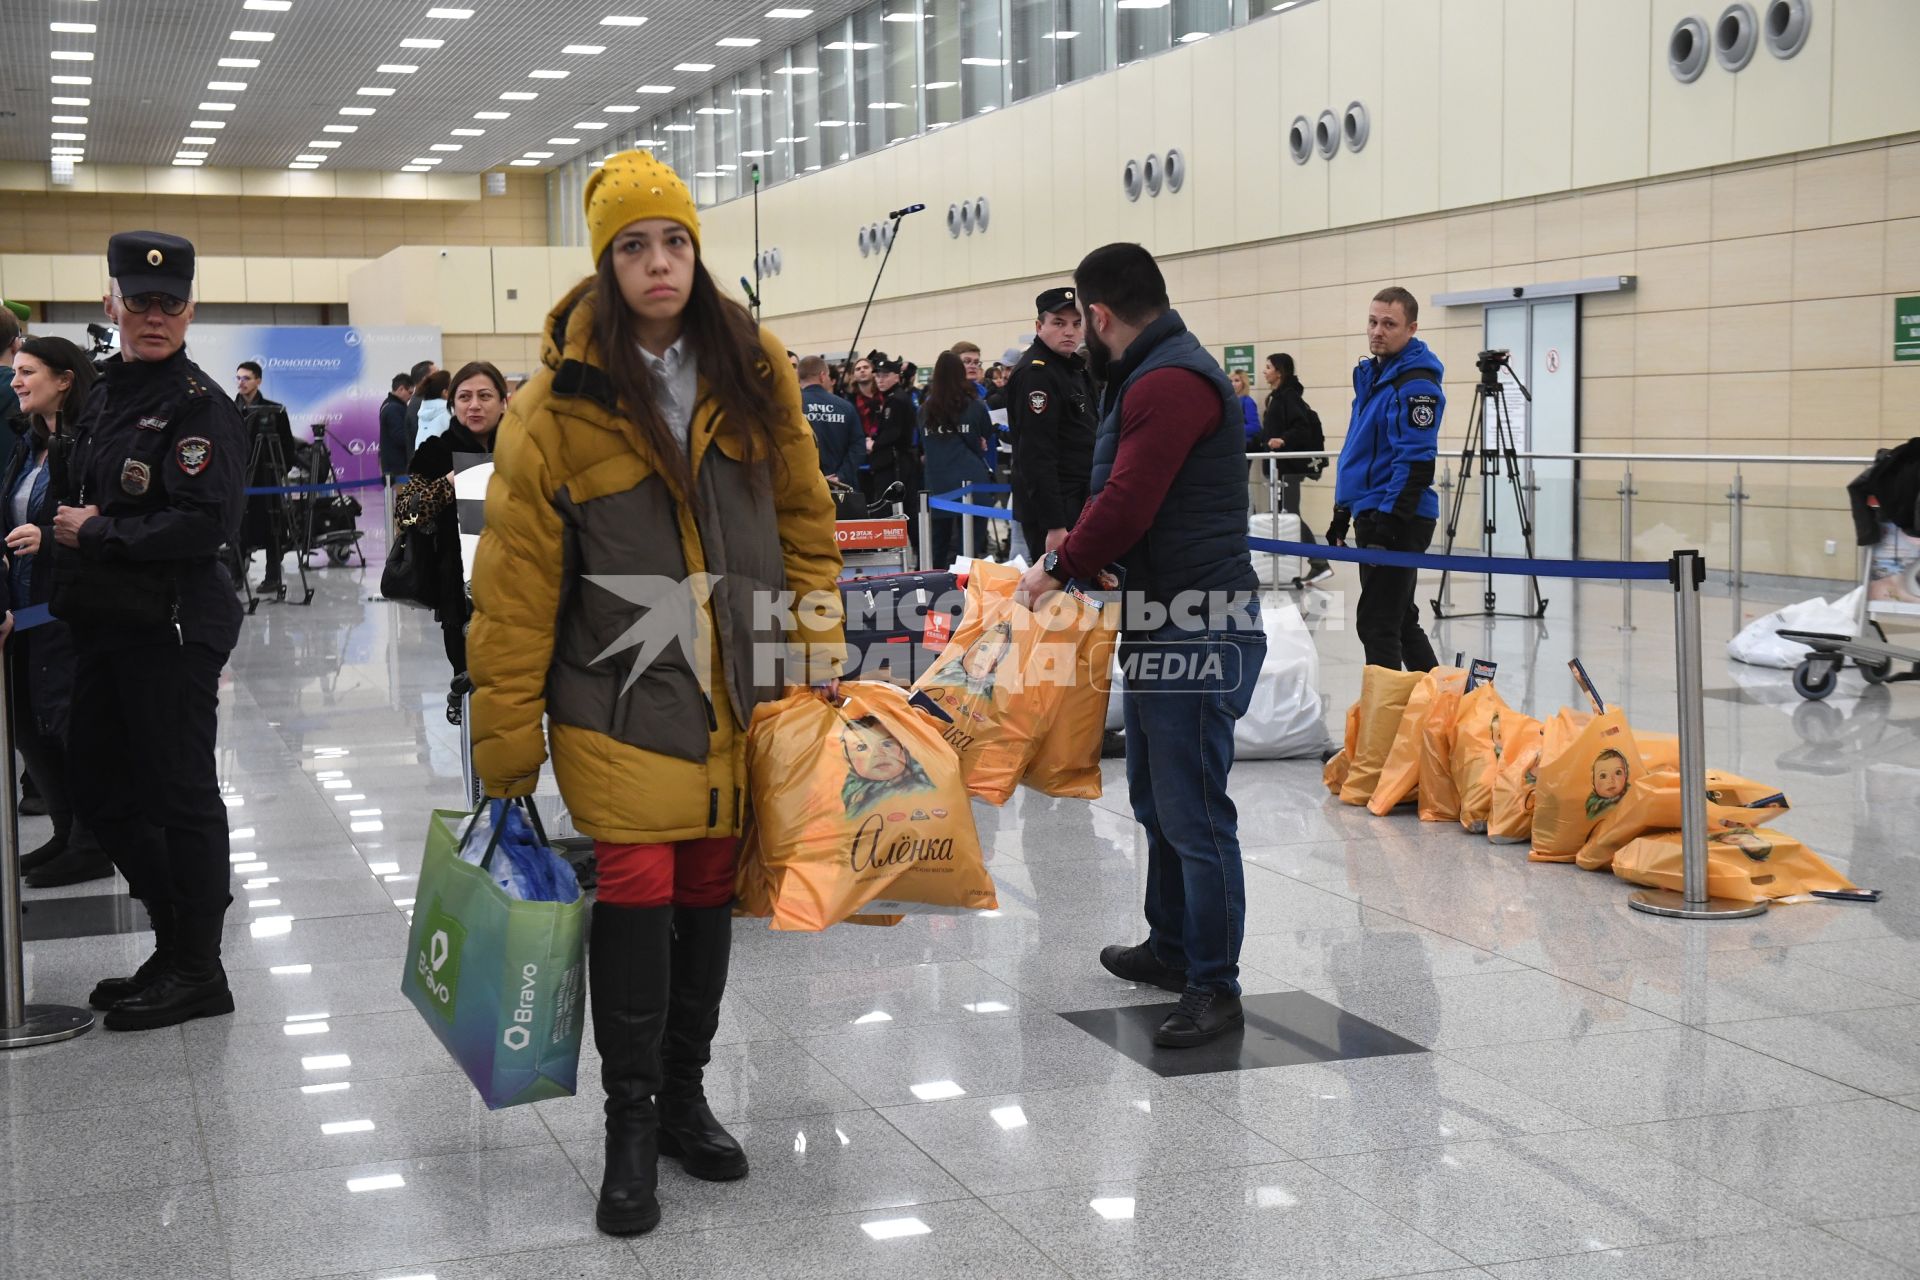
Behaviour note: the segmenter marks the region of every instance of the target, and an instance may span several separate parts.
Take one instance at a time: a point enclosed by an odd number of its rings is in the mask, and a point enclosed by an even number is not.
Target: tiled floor
[[[580,1096],[490,1114],[397,989],[427,814],[460,804],[457,734],[441,715],[447,674],[430,619],[371,599],[377,571],[325,570],[311,609],[265,606],[248,624],[223,695],[222,774],[229,789],[238,885],[226,950],[240,1011],[230,1018],[0,1054],[7,1159],[0,1175],[0,1274],[39,1277],[857,1277],[1258,1277],[1499,1276],[1508,1280],[1909,1275],[1920,1264],[1920,687],[1847,684],[1828,704],[1802,704],[1781,673],[1730,669],[1720,654],[1733,607],[1707,603],[1709,762],[1779,784],[1796,804],[1783,824],[1887,900],[1787,907],[1757,920],[1695,926],[1630,913],[1623,884],[1401,815],[1379,819],[1329,800],[1316,762],[1242,763],[1233,777],[1248,860],[1247,990],[1304,991],[1430,1049],[1427,1053],[1162,1079],[1056,1015],[1166,998],[1111,981],[1094,962],[1101,943],[1138,940],[1143,855],[1113,762],[1106,798],[1089,804],[1024,795],[978,819],[1002,898],[998,915],[794,936],[743,921],[708,1093],[751,1151],[753,1176],[721,1187],[664,1171],[662,1227],[634,1243],[600,1238],[590,1218],[600,1159],[598,1057],[586,1047]],[[1639,726],[1674,729],[1671,623],[1664,590],[1639,593],[1636,632],[1618,631],[1619,589],[1558,583],[1547,622],[1448,623],[1438,647],[1499,658],[1506,694],[1541,715],[1576,696],[1565,662],[1575,655]],[[79,1003],[94,980],[139,962],[147,934],[34,940],[27,947],[32,998]],[[1343,627],[1321,623],[1322,682],[1334,723],[1359,685],[1358,645]],[[921,1102],[913,1086],[949,1081],[959,1095]]]

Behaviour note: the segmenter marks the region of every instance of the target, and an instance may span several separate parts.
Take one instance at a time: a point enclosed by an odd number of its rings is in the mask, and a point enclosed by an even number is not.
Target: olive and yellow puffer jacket
[[[555,775],[576,828],[613,843],[667,842],[739,834],[745,810],[745,728],[757,703],[778,696],[784,686],[837,676],[844,656],[833,507],[783,344],[762,329],[768,392],[778,402],[777,460],[749,457],[741,435],[727,431],[703,377],[689,432],[694,494],[691,499],[660,473],[640,429],[620,413],[595,340],[591,279],[563,298],[549,315],[541,370],[513,396],[499,431],[472,583],[475,608],[468,639],[475,766],[490,797],[531,794],[550,743]],[[783,615],[768,603],[783,590],[799,604]]]

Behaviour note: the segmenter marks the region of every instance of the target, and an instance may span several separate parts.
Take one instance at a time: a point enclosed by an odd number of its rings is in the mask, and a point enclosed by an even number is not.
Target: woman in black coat
[[[505,377],[490,362],[476,361],[459,368],[448,384],[451,420],[446,430],[421,442],[408,464],[409,481],[396,496],[396,526],[403,530],[423,524],[433,528],[433,546],[437,565],[434,613],[442,629],[444,648],[453,671],[447,712],[450,722],[459,724],[461,703],[467,690],[466,629],[472,613],[461,550],[459,514],[453,486],[456,455],[490,455],[507,403]]]
[[[25,344],[13,363],[12,389],[22,403],[4,470],[0,475],[0,499],[6,503],[8,607],[17,615],[30,606],[47,604],[53,588],[51,524],[65,489],[66,454],[71,428],[94,380],[94,368],[78,346],[60,337],[35,337]],[[52,620],[9,636],[4,646],[13,682],[12,713],[15,744],[54,824],[53,839],[19,859],[29,887],[53,887],[109,877],[114,873],[109,858],[72,806],[66,745],[75,660],[68,626]]]
[[[1288,353],[1276,353],[1268,356],[1264,375],[1270,388],[1258,437],[1249,441],[1249,452],[1308,452],[1325,450],[1324,432],[1318,414],[1305,402],[1303,385],[1295,374],[1294,360]],[[1300,512],[1300,489],[1303,480],[1324,470],[1324,460],[1292,459],[1269,462],[1279,473],[1279,510],[1298,516]],[[1296,588],[1315,584],[1332,576],[1332,569],[1325,559],[1312,559],[1306,576],[1293,581]],[[1313,545],[1316,540],[1305,519],[1300,520],[1299,541]]]

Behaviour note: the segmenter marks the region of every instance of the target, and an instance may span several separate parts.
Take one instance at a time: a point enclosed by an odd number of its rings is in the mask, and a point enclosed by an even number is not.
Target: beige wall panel
[[[1676,313],[1689,316],[1693,325],[1707,331],[1710,343],[1710,371],[1717,373],[1776,370],[1782,363],[1781,353],[1789,349],[1795,327],[1794,304],[1762,304],[1749,306],[1717,307],[1710,313]]]
[[[1638,276],[1635,292],[1616,296],[1626,300],[1629,309],[1645,312],[1701,308],[1710,305],[1710,247],[1704,243],[1638,251],[1633,274]],[[1588,299],[1590,308],[1597,299]]]
[[[399,173],[381,175],[382,194],[385,198],[414,200],[427,198],[428,186],[424,175]]]
[[[1580,430],[1583,441],[1613,437],[1630,438],[1635,429],[1635,378],[1598,378],[1588,377],[1583,380],[1580,392]]]
[[[248,276],[245,259],[237,257],[207,256],[196,258],[196,292],[199,299],[212,302],[248,302]]]
[[[1881,425],[1881,380],[1852,370],[1804,370],[1789,374],[1789,405],[1791,437],[1812,452],[1824,449],[1826,440],[1876,435]]]
[[[1120,239],[1120,207],[1126,203],[1121,190],[1121,143],[1114,123],[1119,113],[1119,78],[1115,75],[1103,75],[1061,91],[1060,96],[1074,95],[1080,98],[1081,149],[1085,163],[1083,189],[1085,193],[1082,228],[1085,246],[1091,248]]]
[[[1498,201],[1503,187],[1502,157],[1492,138],[1504,135],[1502,75],[1504,63],[1503,40],[1498,34],[1505,19],[1503,0],[1440,0],[1441,26],[1438,54],[1441,82],[1440,113],[1440,196],[1443,209]]]
[[[1196,70],[1203,47],[1217,42],[1207,41],[1196,47],[1152,62],[1154,117],[1144,149],[1158,154],[1163,164],[1170,149],[1178,148],[1191,160],[1196,131],[1195,107]],[[1153,219],[1153,246],[1155,253],[1187,253],[1195,247],[1196,195],[1190,185],[1177,194],[1163,183],[1159,197],[1144,197]],[[1206,130],[1233,136],[1234,130],[1225,117],[1218,117],[1204,126]],[[1216,57],[1220,70],[1231,72],[1231,57]],[[1216,45],[1216,52],[1224,53],[1224,47]]]
[[[1798,160],[1794,165],[1794,226],[1799,229],[1873,221],[1885,218],[1887,189],[1886,148],[1876,146],[1846,153]]]
[[[1819,39],[1819,24],[1824,19],[1832,28],[1833,89],[1832,142],[1841,143],[1920,130],[1920,93],[1914,89],[1914,68],[1920,65],[1920,6],[1909,0],[1833,0],[1818,11],[1813,39]]]
[[[298,303],[329,303],[345,301],[345,296],[339,292],[339,274],[335,259],[319,258],[295,258],[288,260],[292,293],[291,301]]]
[[[1030,130],[1033,141],[1017,148],[1007,167],[1007,177],[996,184],[992,213],[994,225],[991,235],[1003,249],[1011,249],[1022,274],[1034,274],[1055,268],[1062,255],[1058,242],[1059,229],[1055,209],[1057,184],[1055,159],[1065,149],[1054,144],[1052,131],[1054,117],[1048,101],[1038,99],[1025,106],[1023,130]],[[908,163],[909,148],[897,148],[901,161],[895,176],[901,190],[919,189],[917,165]],[[915,231],[927,235],[929,227],[921,226]],[[1003,216],[1003,202],[1012,217]]]
[[[50,259],[50,270],[52,295],[48,300],[58,300],[86,302],[99,300],[109,289],[104,258],[96,255],[57,255]]]
[[[426,294],[434,309],[433,317],[424,323],[436,324],[444,330],[459,329],[482,333],[494,330],[491,250],[481,247],[449,246],[429,250]]]
[[[1712,178],[1701,177],[1638,185],[1635,189],[1636,209],[1636,243],[1643,248],[1697,243],[1710,238],[1712,217]]]
[[[1121,69],[1106,79],[1112,81],[1117,94],[1117,112],[1111,119],[1117,157],[1108,169],[1095,168],[1090,175],[1090,199],[1096,203],[1106,198],[1114,202],[1115,240],[1140,242],[1150,250],[1156,250],[1154,208],[1156,200],[1144,187],[1138,201],[1127,201],[1121,183],[1122,167],[1130,160],[1143,163],[1147,153],[1165,150],[1155,116],[1155,60],[1146,60]]]
[[[248,257],[243,259],[246,285],[246,300],[251,303],[289,303],[295,301],[293,287],[291,265],[287,258]]]
[[[1733,156],[1734,77],[1721,70],[1710,58],[1706,70],[1691,84],[1680,84],[1668,69],[1668,44],[1676,23],[1690,15],[1703,17],[1711,24],[1719,9],[1708,11],[1695,0],[1652,0],[1652,29],[1644,53],[1649,63],[1649,173],[1670,173],[1728,163]]]
[[[1243,124],[1236,72],[1238,43],[1231,37],[1200,42],[1185,55],[1191,67],[1188,113],[1182,139],[1162,144],[1179,147],[1188,162],[1184,191],[1162,194],[1168,211],[1185,205],[1182,215],[1190,230],[1189,247],[1206,251],[1236,241],[1236,197],[1240,168],[1271,170],[1277,158],[1272,142],[1261,143],[1253,127],[1253,114]],[[1249,114],[1260,110],[1257,101],[1244,104]],[[1268,97],[1274,92],[1269,86],[1259,86]]]
[[[1833,94],[1833,11],[1823,4],[1814,15],[1805,47],[1791,60],[1776,59],[1762,44],[1748,65],[1735,78],[1734,158],[1747,159],[1827,146],[1831,130],[1830,108]],[[1767,4],[1754,5],[1764,24]]]
[[[1673,442],[1703,438],[1710,405],[1710,387],[1706,378],[1695,374],[1680,376],[1643,374],[1635,380],[1634,443],[1622,452],[1684,452]],[[1618,464],[1603,464],[1613,469]]]
[[[1504,85],[1502,119],[1503,196],[1510,198],[1567,190],[1571,182],[1573,142],[1573,68],[1574,0],[1505,0],[1503,31]]]
[[[1587,378],[1630,377],[1635,374],[1636,318],[1631,316],[1584,316],[1581,321],[1581,356]]]
[[[1795,204],[1795,164],[1782,163],[1714,174],[1711,179],[1711,236],[1716,239],[1769,234],[1793,229]]]
[[[9,254],[0,254],[0,296],[17,299],[50,300],[53,296],[52,258],[44,255]]]
[[[1717,323],[1734,324],[1740,312],[1749,308],[1717,313],[1686,311],[1641,314],[1635,317],[1634,369],[1639,376],[1705,373],[1708,369],[1708,331]]]
[[[1880,372],[1881,398],[1881,426],[1878,436],[1886,443],[1910,437],[1913,431],[1913,406],[1920,401],[1920,364],[1908,363],[1883,367]]]
[[[1712,244],[1710,253],[1711,305],[1728,306],[1789,301],[1793,295],[1794,237],[1788,233],[1717,241]]]
[[[1875,222],[1797,232],[1791,238],[1793,245],[1792,297],[1798,300],[1880,294],[1884,278],[1886,223]]]
[[[1576,257],[1581,253],[1581,200],[1575,196],[1563,196],[1541,200],[1534,205],[1534,253],[1537,261],[1547,262]]]
[[[1910,295],[1920,290],[1920,218],[1908,218],[1885,224],[1885,253],[1882,292],[1899,295]]]
[[[1611,191],[1590,193],[1580,197],[1581,236],[1581,254],[1586,257],[1631,251],[1637,243],[1637,203],[1635,193],[1630,187]]]
[[[1279,133],[1283,140],[1295,117],[1305,115],[1310,129],[1322,111],[1333,106],[1330,79],[1330,5],[1316,4],[1284,12],[1277,20],[1282,28],[1279,68],[1282,93]],[[1316,153],[1304,164],[1295,164],[1289,155],[1283,159],[1280,180],[1280,229],[1283,235],[1323,229],[1329,225],[1329,164]]]
[[[1024,251],[1013,239],[1021,224],[1017,199],[1007,192],[1018,185],[1018,169],[1009,162],[1025,142],[1020,120],[1014,110],[996,112],[957,132],[967,144],[965,177],[956,196],[966,202],[986,195],[994,209],[988,233],[963,234],[961,241],[967,256],[967,280],[982,283],[1024,273]],[[896,206],[888,203],[875,191],[871,198],[877,216]]]
[[[1206,113],[1196,115],[1202,125],[1195,138],[1195,179],[1210,204],[1221,204],[1222,176],[1212,170],[1222,162],[1232,177],[1230,208],[1234,229],[1231,237],[1218,243],[1245,242],[1273,237],[1280,233],[1280,206],[1282,177],[1294,167],[1285,149],[1285,129],[1292,116],[1284,111],[1285,91],[1280,50],[1284,19],[1252,24],[1221,44],[1232,50],[1232,128],[1213,128]],[[1208,211],[1196,210],[1197,243],[1209,243],[1202,228]],[[1209,89],[1201,77],[1196,76],[1196,108]],[[1225,150],[1224,158],[1201,164],[1201,156],[1215,157]]]
[[[1489,268],[1493,261],[1493,215],[1488,211],[1455,215],[1445,219],[1445,242],[1444,265],[1449,272]]]
[[[1646,52],[1651,43],[1651,12],[1649,0],[1575,0],[1572,87],[1572,186],[1582,187],[1641,178],[1648,172],[1648,106],[1650,67]]]
[[[1373,139],[1368,150],[1379,149],[1382,167],[1381,215],[1390,218],[1430,212],[1440,207],[1441,140],[1440,131],[1441,71],[1436,52],[1440,42],[1441,8],[1430,0],[1385,0],[1382,79],[1378,103],[1368,103],[1373,112]]]
[[[1714,374],[1709,377],[1708,436],[1714,441],[1767,441],[1770,448],[1789,438],[1790,375],[1780,370],[1762,373]]]
[[[1904,142],[1887,148],[1887,216],[1893,218],[1920,217],[1920,142]]]
[[[497,247],[490,250],[493,330],[508,334],[537,333],[542,329],[544,317],[562,288],[550,276],[551,255],[547,249],[538,247]],[[729,295],[738,295],[738,281],[721,274],[720,281]]]
[[[1891,305],[1886,299],[1876,296],[1799,302],[1792,304],[1792,368],[1800,370],[1874,367],[1885,363],[1891,356]],[[1777,364],[1777,355],[1770,358]]]
[[[1343,121],[1348,103],[1359,100],[1375,118],[1381,117],[1384,82],[1384,17],[1382,0],[1346,0],[1330,7],[1329,54],[1329,106]],[[1329,165],[1329,217],[1332,227],[1375,221],[1382,217],[1383,150],[1376,136],[1357,154],[1343,145]]]

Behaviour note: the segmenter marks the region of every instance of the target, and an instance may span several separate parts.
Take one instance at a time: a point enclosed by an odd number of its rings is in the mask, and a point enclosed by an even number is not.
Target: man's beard
[[[1094,377],[1104,383],[1108,378],[1114,359],[1110,349],[1104,344],[1095,330],[1089,325],[1084,332],[1087,348],[1087,357],[1090,371]]]

